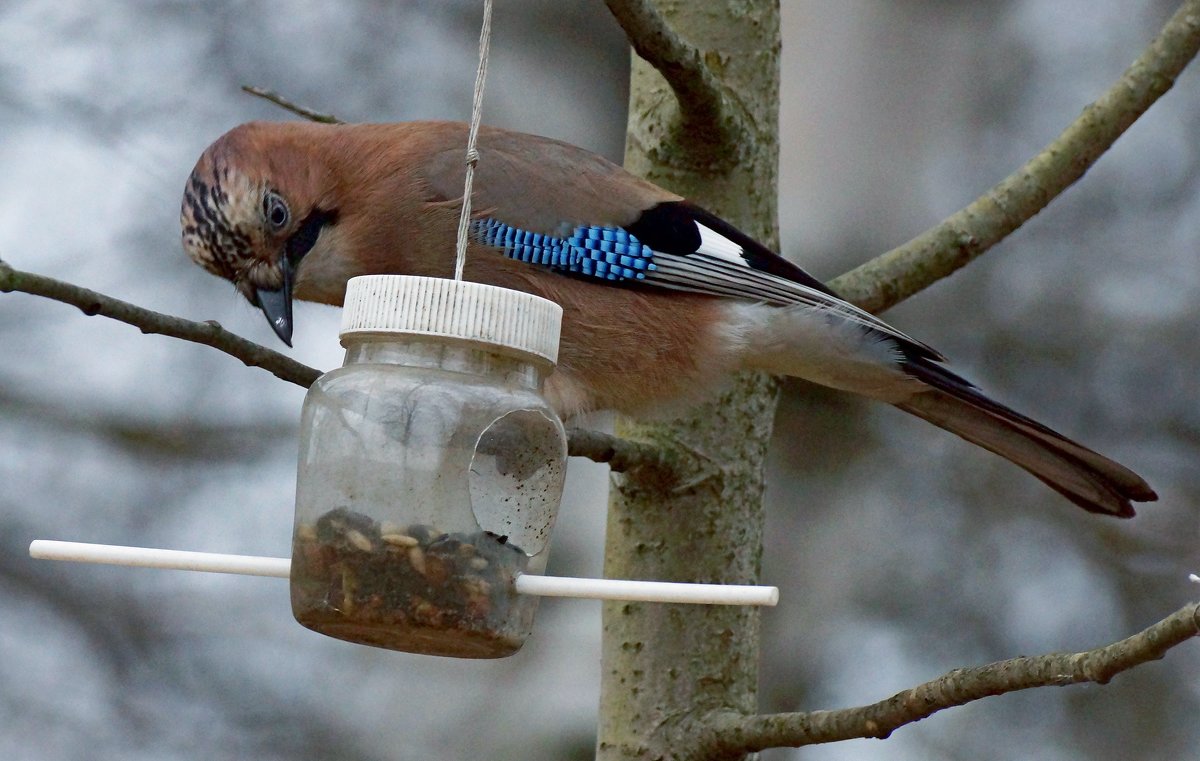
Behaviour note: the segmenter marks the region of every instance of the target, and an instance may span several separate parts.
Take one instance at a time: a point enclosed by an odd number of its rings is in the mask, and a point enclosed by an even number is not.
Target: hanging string
[[[481,117],[483,93],[487,70],[491,32],[492,0],[484,0],[484,14],[479,43],[479,60],[474,91],[472,112],[468,135],[468,142],[466,156],[466,169],[462,209],[458,229],[456,253],[455,280],[462,280],[471,213],[471,198],[475,167],[479,160],[476,144]]]

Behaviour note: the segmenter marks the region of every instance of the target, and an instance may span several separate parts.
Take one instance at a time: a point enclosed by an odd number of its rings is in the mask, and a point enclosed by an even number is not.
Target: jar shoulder
[[[466,374],[435,368],[412,367],[389,365],[350,365],[337,368],[319,377],[310,388],[306,400],[325,399],[352,403],[355,399],[365,404],[368,398],[377,403],[404,404],[439,398],[449,401],[456,399],[471,405],[488,404],[545,410],[552,409],[540,393],[519,383],[508,383],[502,378]]]

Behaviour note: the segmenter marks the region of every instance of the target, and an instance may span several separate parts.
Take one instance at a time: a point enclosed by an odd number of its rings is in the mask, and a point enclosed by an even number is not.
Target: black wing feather
[[[836,311],[851,320],[894,339],[906,356],[939,361],[944,359],[938,352],[845,301],[825,284],[712,213],[688,201],[662,202],[644,211],[636,221],[623,228],[655,252],[656,271],[649,272],[640,285],[768,302],[783,306],[802,304]],[[740,250],[737,255],[717,256],[699,252],[703,244],[702,227],[724,238]]]
[[[696,205],[684,201],[677,204],[685,209],[693,222],[702,224],[742,247],[744,257],[750,267],[803,285],[835,298],[842,299],[837,293],[801,268],[765,246],[719,217]],[[699,242],[697,234],[697,247]]]

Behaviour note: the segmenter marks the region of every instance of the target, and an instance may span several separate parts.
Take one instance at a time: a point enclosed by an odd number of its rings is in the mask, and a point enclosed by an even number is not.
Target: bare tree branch
[[[240,360],[246,365],[267,370],[282,380],[308,388],[322,373],[279,353],[227,331],[214,321],[197,322],[153,311],[85,288],[44,276],[15,269],[0,259],[0,292],[16,291],[47,298],[75,306],[88,316],[104,316],[136,327],[144,333],[164,335],[210,346]],[[649,444],[622,439],[602,432],[571,429],[569,433],[569,454],[608,464],[613,471],[651,470],[668,482],[678,481],[677,464],[668,461],[659,448]]]
[[[1104,95],[1083,110],[1082,114],[1035,157],[965,208],[906,243],[833,280],[829,285],[840,294],[866,310],[879,313],[961,268],[1012,233],[1080,178],[1134,121],[1175,84],[1175,79],[1200,50],[1200,0],[1186,0],[1147,48]]]
[[[570,427],[567,431],[569,443],[569,455],[587,458],[598,463],[607,463],[612,471],[627,473],[635,476],[639,484],[659,485],[666,489],[688,488],[691,484],[714,477],[713,468],[699,456],[695,462],[687,463],[672,454],[670,449],[657,446],[651,443],[622,438],[602,432]]]
[[[1058,653],[1000,661],[980,667],[956,669],[936,679],[869,705],[838,710],[747,716],[724,714],[713,719],[711,732],[702,739],[709,757],[717,758],[775,747],[792,747],[862,738],[886,738],[897,728],[926,718],[937,712],[991,696],[1040,687],[1069,685],[1087,682],[1105,685],[1116,675],[1144,663],[1162,658],[1170,649],[1200,634],[1200,603],[1192,603],[1137,634],[1104,647],[1077,653]]]
[[[286,356],[227,331],[214,321],[200,323],[146,309],[75,285],[37,274],[16,270],[0,259],[0,292],[17,291],[48,298],[75,306],[88,316],[100,315],[137,327],[142,333],[164,335],[210,346],[237,358],[248,366],[262,368],[282,379],[307,388],[320,375],[320,371],[304,365]]]
[[[264,99],[286,110],[311,121],[329,124],[341,124],[345,122],[330,114],[322,113],[297,104],[270,90],[250,85],[242,85],[240,89],[249,94]]]
[[[692,137],[703,136],[716,148],[731,156],[735,154],[748,130],[747,119],[743,109],[720,82],[705,62],[702,51],[683,40],[665,20],[651,0],[606,0],[607,6],[626,34],[635,52],[662,74],[676,96],[684,133]]]

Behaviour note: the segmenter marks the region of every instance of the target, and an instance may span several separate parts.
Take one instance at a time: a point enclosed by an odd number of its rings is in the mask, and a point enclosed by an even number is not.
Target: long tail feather
[[[1141,477],[1127,468],[988,398],[966,381],[932,362],[918,360],[906,364],[905,371],[926,383],[930,388],[896,406],[1001,456],[1026,470],[1087,511],[1127,518],[1136,514],[1131,503],[1157,500],[1157,494]]]

